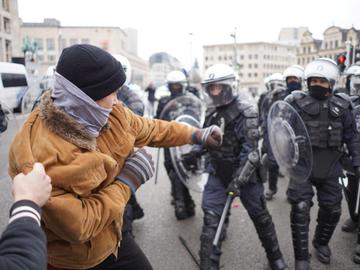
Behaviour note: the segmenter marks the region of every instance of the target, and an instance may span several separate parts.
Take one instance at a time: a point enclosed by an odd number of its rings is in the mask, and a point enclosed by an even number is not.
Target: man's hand
[[[117,179],[125,183],[131,188],[132,192],[135,192],[138,188],[152,177],[154,173],[154,163],[151,155],[147,153],[145,149],[139,149],[131,156],[126,160],[123,168],[120,173],[117,177]]]
[[[40,163],[35,163],[31,172],[25,175],[21,173],[15,176],[12,187],[12,193],[14,197],[14,201],[27,200],[32,201],[41,207],[46,203],[50,195],[52,189],[50,177],[46,174],[43,165]]]
[[[223,134],[221,130],[218,126],[214,125],[210,126],[210,127],[202,129],[198,129],[194,132],[192,136],[194,145],[195,144],[201,144],[207,147],[211,148],[215,148],[221,146],[223,137]]]

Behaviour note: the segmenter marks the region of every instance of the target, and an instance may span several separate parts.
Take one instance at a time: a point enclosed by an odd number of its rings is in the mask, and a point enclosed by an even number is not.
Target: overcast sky
[[[153,52],[165,51],[176,57],[187,66],[189,65],[190,57],[202,58],[202,45],[234,42],[230,35],[236,26],[237,42],[276,41],[281,27],[294,27],[307,26],[315,38],[322,38],[323,31],[328,27],[334,25],[346,28],[354,27],[360,30],[360,0],[300,0],[296,1],[284,0],[186,0],[179,1],[167,0],[65,0],[18,0],[19,10],[19,15],[24,22],[42,22],[44,18],[57,18],[63,26],[117,26],[123,28],[130,27],[138,29],[139,43],[139,55],[146,60]]]

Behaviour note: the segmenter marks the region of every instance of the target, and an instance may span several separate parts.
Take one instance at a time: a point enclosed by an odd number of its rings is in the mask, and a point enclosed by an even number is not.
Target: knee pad
[[[297,222],[304,222],[308,221],[311,204],[311,202],[309,201],[300,201],[302,202],[297,202],[299,203],[292,204],[291,214],[291,218],[295,220]]]
[[[204,226],[214,228],[216,229],[220,221],[220,216],[213,212],[214,211],[205,210],[204,213]]]

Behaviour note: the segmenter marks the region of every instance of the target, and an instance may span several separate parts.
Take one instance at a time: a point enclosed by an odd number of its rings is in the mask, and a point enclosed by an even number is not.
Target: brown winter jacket
[[[130,195],[130,190],[127,185],[115,179],[128,156],[133,153],[135,147],[151,146],[166,147],[191,143],[192,128],[175,122],[168,122],[143,118],[137,116],[120,104],[114,106],[109,118],[108,125],[96,140],[90,138],[86,130],[71,117],[54,106],[49,93],[44,95],[38,108],[31,113],[12,143],[9,155],[9,172],[12,177],[21,172],[27,173],[31,170],[34,162],[40,162],[44,164],[46,171],[52,180],[53,189],[50,199],[43,208],[42,217],[43,222],[42,226],[46,233],[48,242],[48,263],[56,267],[75,269],[85,269],[96,266],[111,254],[117,254],[124,209]]]

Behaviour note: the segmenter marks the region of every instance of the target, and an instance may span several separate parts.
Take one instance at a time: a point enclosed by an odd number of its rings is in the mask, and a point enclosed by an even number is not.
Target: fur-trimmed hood
[[[62,138],[74,144],[79,147],[92,151],[96,149],[96,138],[93,138],[86,129],[82,126],[73,118],[66,113],[57,108],[53,103],[51,96],[51,91],[47,91],[42,97],[39,105],[40,111],[40,118],[44,121],[46,126],[53,132]]]

